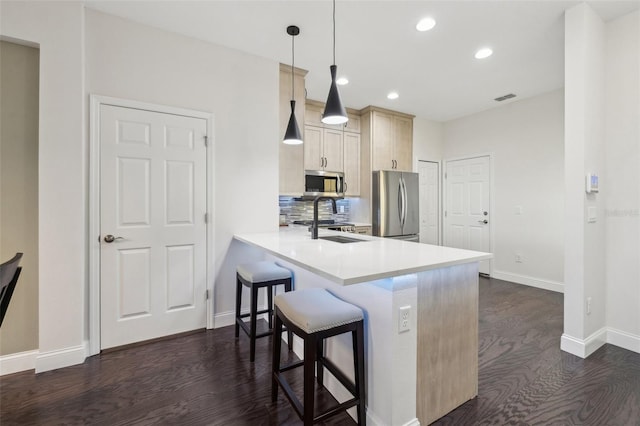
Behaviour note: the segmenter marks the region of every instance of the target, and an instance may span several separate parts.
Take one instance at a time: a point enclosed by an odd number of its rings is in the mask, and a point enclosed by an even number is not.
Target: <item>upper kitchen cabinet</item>
[[[344,157],[343,155],[344,167],[344,172],[346,188],[345,195],[355,197],[360,195],[360,151],[361,137],[359,133],[349,132],[345,131],[343,134]]]
[[[344,171],[343,158],[343,134],[342,130],[312,126],[306,125],[305,130],[304,153],[304,168],[307,170],[324,170],[338,172]]]
[[[280,123],[279,146],[279,195],[285,195],[300,196],[304,191],[304,147],[306,143],[306,135],[303,135],[303,145],[289,145],[282,143],[290,115],[291,85],[291,69],[289,65],[280,64],[279,99],[279,119]],[[305,78],[307,71],[295,67],[294,72],[295,102],[296,100],[295,115],[300,128],[304,133],[305,113]]]
[[[371,167],[370,171],[385,170],[412,171],[412,166],[413,120],[414,116],[370,106],[361,111],[362,123],[362,146],[370,155]]]

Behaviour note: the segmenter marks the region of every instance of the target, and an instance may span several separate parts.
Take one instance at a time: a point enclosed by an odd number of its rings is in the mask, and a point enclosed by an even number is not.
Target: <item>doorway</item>
[[[445,201],[444,224],[444,245],[452,247],[491,253],[491,212],[491,156],[484,155],[468,158],[449,160],[445,162]],[[479,270],[481,274],[490,275],[491,271],[491,260],[480,261]]]
[[[213,258],[210,220],[211,150],[208,142],[211,114],[101,97],[92,97],[91,109],[92,161],[91,174],[92,192],[91,231],[92,241],[91,278],[90,353],[94,354],[105,349],[212,326],[212,284],[209,260]]]

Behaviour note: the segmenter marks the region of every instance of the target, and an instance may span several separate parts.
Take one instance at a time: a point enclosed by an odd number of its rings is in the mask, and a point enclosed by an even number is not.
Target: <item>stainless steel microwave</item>
[[[344,174],[340,172],[333,172],[318,170],[305,170],[305,189],[304,196],[322,196],[343,197],[345,192],[345,187]]]

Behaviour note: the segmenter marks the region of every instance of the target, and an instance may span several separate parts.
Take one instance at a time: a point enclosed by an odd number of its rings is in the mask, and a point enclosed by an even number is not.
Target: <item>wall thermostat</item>
[[[599,178],[597,174],[594,174],[590,173],[586,175],[586,193],[595,193],[599,192]]]

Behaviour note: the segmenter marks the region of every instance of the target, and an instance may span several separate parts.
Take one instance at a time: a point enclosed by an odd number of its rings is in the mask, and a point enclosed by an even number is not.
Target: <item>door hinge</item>
[[[204,216],[204,221],[206,225],[208,222],[208,213],[205,213]]]
[[[209,300],[209,291],[208,288],[205,292],[205,300]]]
[[[204,144],[206,148],[208,145],[208,137],[206,134],[204,137]]]
[[[447,172],[445,172],[444,174],[445,180],[447,177]]]

